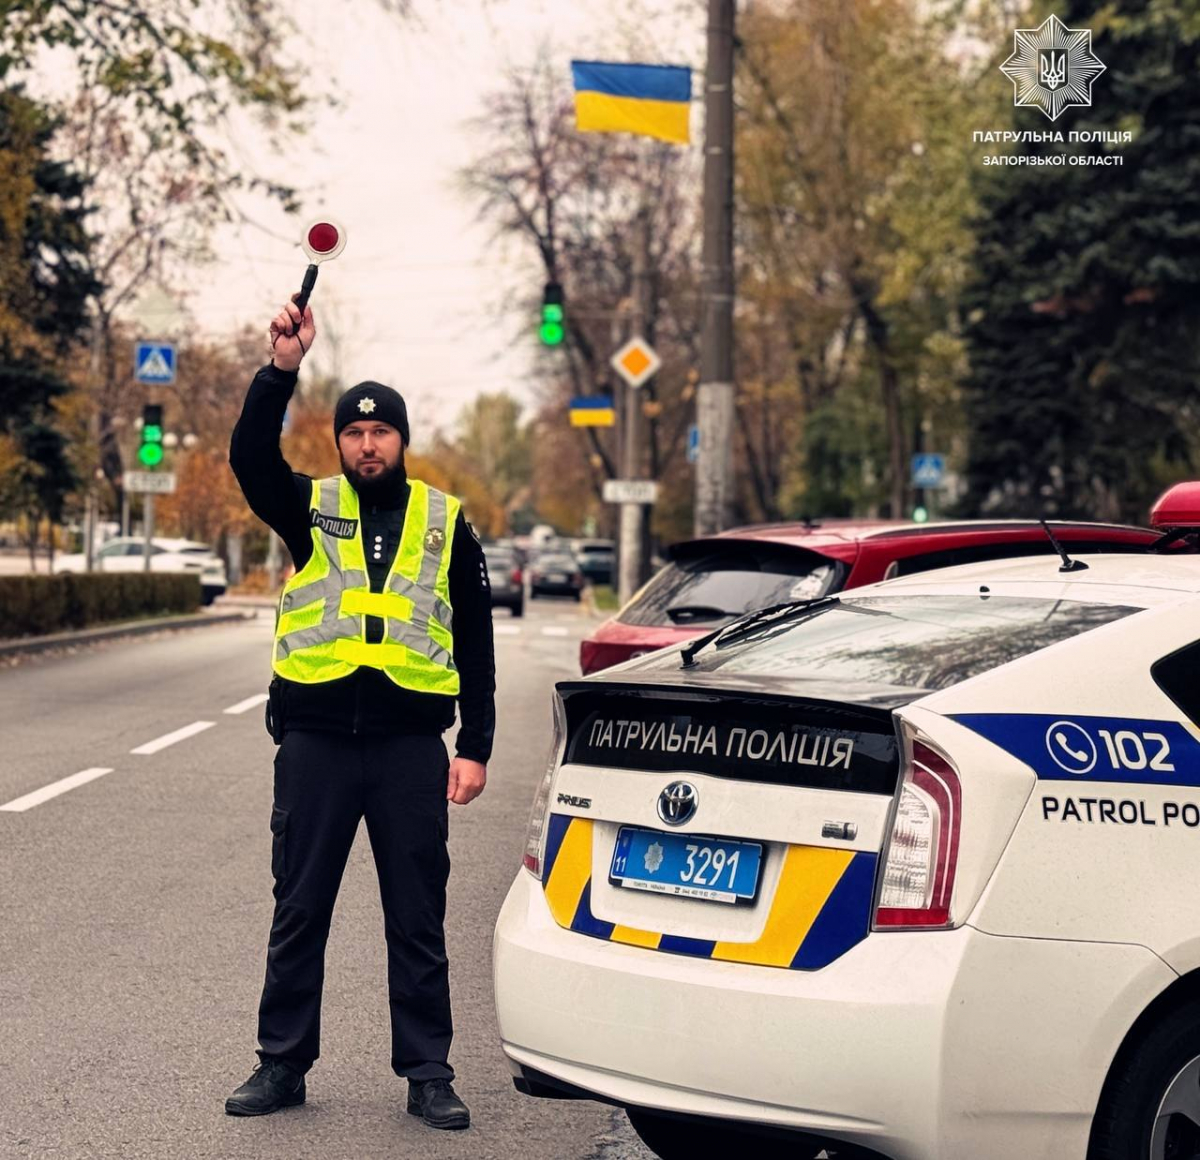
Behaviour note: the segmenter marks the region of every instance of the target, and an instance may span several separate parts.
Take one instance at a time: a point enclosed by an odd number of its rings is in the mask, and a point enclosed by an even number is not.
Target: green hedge
[[[136,619],[171,613],[192,613],[200,607],[202,594],[199,575],[176,573],[127,573],[111,574],[82,574],[0,576],[0,639],[45,634],[84,628],[108,622]]]

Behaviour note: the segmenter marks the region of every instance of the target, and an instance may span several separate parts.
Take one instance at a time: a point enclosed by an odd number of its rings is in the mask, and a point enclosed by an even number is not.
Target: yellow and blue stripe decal
[[[576,125],[579,131],[628,132],[675,143],[688,144],[691,89],[691,70],[687,67],[574,60],[571,65],[575,93]]]
[[[869,929],[877,860],[877,854],[803,846],[789,846],[770,912],[760,938],[753,943],[698,940],[621,926],[595,918],[590,905],[593,821],[551,813],[548,823],[543,881],[546,900],[556,922],[563,928],[609,941],[716,960],[808,970],[819,969],[831,963],[864,938]]]

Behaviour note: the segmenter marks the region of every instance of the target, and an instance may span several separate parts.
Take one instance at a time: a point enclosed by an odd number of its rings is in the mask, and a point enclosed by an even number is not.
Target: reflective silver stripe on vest
[[[340,596],[345,587],[361,587],[368,584],[367,573],[356,569],[343,571],[340,565],[339,540],[321,529],[322,545],[331,570],[326,576],[285,593],[282,607],[285,612],[311,603],[321,597],[325,600],[321,621],[317,624],[282,635],[278,643],[281,661],[294,651],[357,636],[360,629],[360,617],[340,615]],[[324,515],[340,518],[340,497],[339,478],[321,480],[319,487],[319,511]]]
[[[428,596],[428,592],[423,594],[418,584],[398,573],[391,577],[389,588],[394,592],[413,601],[414,605],[424,596]],[[435,594],[433,606],[433,617],[448,631],[452,630],[453,615],[451,606]]]

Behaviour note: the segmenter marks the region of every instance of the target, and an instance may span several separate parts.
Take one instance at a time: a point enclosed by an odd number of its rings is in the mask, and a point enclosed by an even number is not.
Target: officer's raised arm
[[[302,320],[295,304],[289,302],[270,323],[272,361],[258,371],[248,390],[240,417],[232,433],[229,462],[252,512],[281,536],[298,566],[297,554],[307,555],[309,536],[307,518],[309,478],[292,472],[279,447],[284,416],[296,385],[299,364],[312,345],[316,332],[311,308],[306,309]]]

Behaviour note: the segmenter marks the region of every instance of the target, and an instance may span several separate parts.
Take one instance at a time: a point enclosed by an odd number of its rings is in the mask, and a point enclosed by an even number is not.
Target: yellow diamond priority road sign
[[[640,337],[634,337],[612,356],[611,364],[631,388],[639,388],[661,367],[661,360],[649,343]]]

